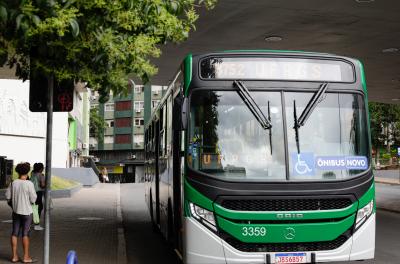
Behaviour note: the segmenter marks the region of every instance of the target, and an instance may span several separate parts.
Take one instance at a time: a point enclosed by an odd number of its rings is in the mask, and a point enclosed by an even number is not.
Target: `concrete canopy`
[[[163,54],[155,62],[159,69],[159,73],[151,79],[153,84],[166,84],[173,76],[185,55],[189,53],[198,53],[236,49],[275,49],[311,51],[329,53],[357,58],[364,63],[369,93],[369,100],[390,103],[400,104],[400,0],[337,0],[333,1],[323,0],[219,0],[216,8],[210,11],[202,10],[197,25],[197,30],[192,32],[188,40],[181,44],[167,44],[163,49]],[[283,40],[274,42],[264,40],[269,36],[279,36]]]

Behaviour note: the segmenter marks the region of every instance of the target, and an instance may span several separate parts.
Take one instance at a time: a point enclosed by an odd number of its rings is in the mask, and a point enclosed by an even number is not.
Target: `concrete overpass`
[[[364,63],[366,72],[370,100],[375,101],[400,104],[400,1],[394,0],[288,0],[218,0],[216,8],[210,11],[201,10],[200,18],[197,23],[197,30],[191,33],[187,41],[179,45],[169,44],[163,48],[163,55],[155,61],[159,69],[159,73],[151,79],[153,84],[165,85],[172,77],[186,54],[235,49],[277,49],[300,50],[331,53],[358,58]],[[0,78],[10,78],[13,74],[9,70],[0,68]]]
[[[159,68],[159,74],[153,78],[152,83],[157,84],[165,84],[173,76],[185,54],[235,49],[280,49],[314,51],[330,53],[358,58],[364,63],[365,67],[370,100],[383,102],[400,104],[400,1],[396,0],[292,0],[288,1],[276,0],[219,0],[216,8],[210,11],[201,10],[201,15],[197,25],[197,31],[191,33],[187,42],[178,45],[170,44],[163,48],[163,54],[156,62]]]

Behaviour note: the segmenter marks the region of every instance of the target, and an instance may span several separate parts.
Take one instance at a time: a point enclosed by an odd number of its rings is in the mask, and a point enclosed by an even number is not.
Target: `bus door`
[[[156,121],[155,129],[154,134],[155,132],[155,143],[154,141],[155,147],[154,161],[155,171],[155,181],[156,209],[155,207],[156,215],[156,224],[160,226],[160,185],[159,164],[159,152],[160,147],[158,143],[160,139],[160,119]]]
[[[173,142],[172,146],[173,146],[172,152],[173,158],[173,199],[174,227],[175,233],[174,245],[176,249],[178,249],[181,254],[183,252],[182,229],[182,221],[181,216],[183,215],[182,200],[182,188],[183,184],[181,176],[181,147],[180,145],[181,141],[180,137],[181,129],[181,103],[179,98],[175,98],[173,105],[173,112],[172,116],[173,128],[173,136],[172,140]]]

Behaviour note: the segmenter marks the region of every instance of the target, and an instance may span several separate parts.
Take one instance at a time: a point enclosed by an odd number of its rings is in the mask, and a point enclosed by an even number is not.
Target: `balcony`
[[[132,127],[116,127],[114,128],[115,134],[132,134]]]
[[[105,127],[104,134],[105,136],[109,136],[114,135],[114,128],[112,127],[107,127],[106,129]]]
[[[128,110],[126,111],[115,111],[115,118],[121,118],[128,117],[132,117],[132,111]]]

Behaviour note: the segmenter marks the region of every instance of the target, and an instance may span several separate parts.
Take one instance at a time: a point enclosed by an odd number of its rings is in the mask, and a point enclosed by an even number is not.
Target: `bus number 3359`
[[[255,237],[266,236],[266,228],[264,227],[243,227],[242,230],[242,236]]]

